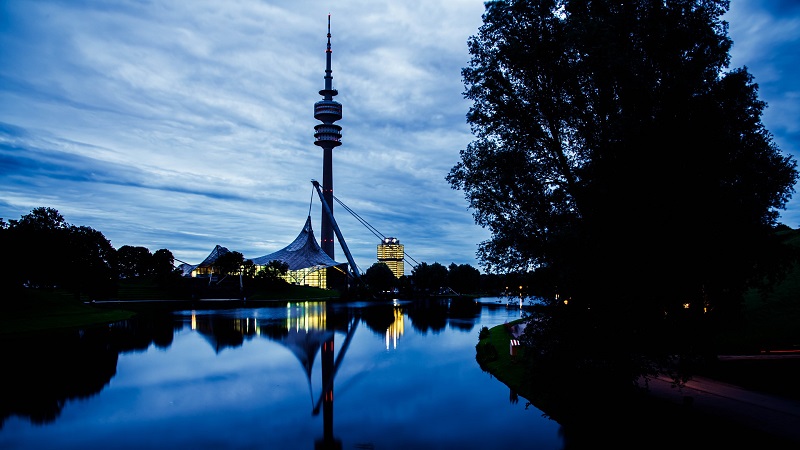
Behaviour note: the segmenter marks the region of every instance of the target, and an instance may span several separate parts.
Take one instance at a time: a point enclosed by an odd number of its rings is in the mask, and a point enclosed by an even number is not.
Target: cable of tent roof
[[[382,240],[386,239],[386,236],[369,223],[362,217],[349,207],[337,197],[334,194],[333,199],[340,205],[377,237]],[[411,260],[403,259],[414,267],[420,264],[406,252],[404,250],[404,256]],[[311,211],[314,199],[315,188],[312,186],[311,196],[309,206],[309,211],[308,216],[311,217]]]

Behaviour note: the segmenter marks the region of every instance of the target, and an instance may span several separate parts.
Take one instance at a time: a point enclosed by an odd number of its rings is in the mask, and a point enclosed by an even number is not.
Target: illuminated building
[[[282,278],[291,284],[311,286],[325,289],[330,288],[327,277],[329,268],[344,273],[346,272],[346,264],[337,262],[323,252],[314,235],[310,216],[308,216],[305,225],[294,241],[284,248],[276,252],[253,259],[251,259],[257,270],[273,261],[279,261],[287,264],[289,271]]]
[[[291,284],[316,287],[324,289],[328,288],[328,268],[332,269],[342,273],[346,272],[347,264],[336,262],[323,252],[315,237],[311,222],[311,217],[309,216],[303,228],[293,242],[277,252],[251,259],[257,272],[272,261],[287,263],[288,271],[282,278]],[[221,256],[230,252],[227,248],[217,245],[203,262],[197,265],[182,264],[180,268],[185,276],[198,277],[211,277],[219,274],[219,270],[215,265],[217,259]]]
[[[386,237],[377,247],[377,259],[379,263],[384,263],[389,267],[397,279],[404,275],[404,247],[397,238],[391,237]]]
[[[221,256],[231,251],[225,247],[217,245],[210,253],[200,264],[194,265],[183,264],[179,266],[185,276],[198,277],[211,277],[220,273],[219,269],[215,266],[216,260]]]

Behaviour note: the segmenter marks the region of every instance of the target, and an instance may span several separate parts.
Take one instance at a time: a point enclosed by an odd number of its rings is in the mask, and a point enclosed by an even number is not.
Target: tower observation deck
[[[326,54],[325,87],[318,92],[324,98],[314,104],[314,117],[322,123],[315,126],[315,145],[320,146],[324,151],[322,186],[323,195],[333,214],[333,186],[332,153],[333,149],[341,144],[341,126],[334,123],[342,118],[342,105],[332,98],[338,94],[337,90],[333,88],[331,62],[332,51],[331,46],[330,19],[329,13]],[[334,232],[331,220],[323,210],[321,220],[321,248],[330,258],[334,259]]]

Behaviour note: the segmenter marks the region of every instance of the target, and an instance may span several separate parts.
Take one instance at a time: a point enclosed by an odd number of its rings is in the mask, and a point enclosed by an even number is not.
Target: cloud
[[[218,244],[255,258],[278,250],[295,239],[310,212],[319,236],[321,208],[309,180],[322,178],[322,150],[314,144],[313,106],[324,84],[327,14],[331,14],[333,81],[343,108],[343,145],[334,150],[334,195],[383,234],[399,238],[415,261],[480,265],[475,256],[478,244],[490,235],[475,224],[462,192],[452,190],[444,178],[472,137],[464,118],[470,105],[462,96],[461,68],[468,64],[467,38],[477,32],[484,8],[482,0],[380,2],[357,0],[339,2],[254,0],[212,1],[7,0],[0,3],[0,159],[1,218],[16,219],[38,206],[56,207],[69,223],[89,226],[103,232],[115,247],[130,245],[170,249],[178,259],[197,264]],[[747,66],[760,86],[760,95],[770,105],[763,120],[783,150],[795,156],[799,148],[797,95],[798,9],[793,2],[733,2],[729,18],[734,43],[732,66]],[[364,271],[375,262],[378,237],[336,203],[336,218],[358,265]],[[800,226],[795,200],[782,217],[789,226]],[[338,246],[336,260],[346,261]]]
[[[797,57],[800,52],[800,3],[788,0],[778,0],[762,1],[748,0],[731,2],[731,7],[725,18],[729,23],[729,32],[733,42],[731,53],[731,67],[747,67],[759,86],[759,98],[767,103],[762,120],[766,128],[773,134],[775,142],[782,151],[797,160],[800,156],[800,77],[795,76],[800,69],[800,61]],[[800,212],[797,199],[793,199],[781,216],[781,221],[792,227],[800,227]]]
[[[357,0],[336,5],[315,1],[160,2],[54,1],[29,2],[12,0],[0,6],[4,20],[0,40],[6,56],[0,63],[0,163],[6,174],[0,183],[5,193],[0,216],[15,219],[38,206],[56,207],[70,223],[90,226],[103,232],[115,246],[132,245],[170,249],[181,261],[200,262],[217,243],[253,258],[282,248],[298,234],[310,210],[319,235],[321,207],[309,180],[321,179],[322,151],[313,144],[313,107],[324,84],[327,13],[332,14],[333,77],[344,109],[342,146],[334,151],[334,185],[336,196],[384,234],[398,237],[418,261],[476,264],[475,247],[484,231],[474,224],[461,194],[451,189],[443,178],[470,138],[464,117],[469,106],[461,96],[460,69],[467,61],[466,38],[479,27],[482,2],[465,1],[436,4],[421,1],[390,4]],[[362,271],[374,263],[378,238],[340,206],[336,218]],[[338,247],[337,260],[346,260]]]

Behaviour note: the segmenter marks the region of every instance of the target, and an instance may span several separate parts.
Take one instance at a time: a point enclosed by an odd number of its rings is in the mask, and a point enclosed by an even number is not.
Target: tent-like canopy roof
[[[198,265],[195,267],[204,267],[213,265],[219,257],[225,254],[231,252],[226,248],[217,244],[210,254]]]
[[[323,268],[345,264],[337,262],[324,253],[315,238],[311,224],[311,217],[309,216],[302,230],[295,240],[283,249],[267,255],[251,259],[255,265],[266,265],[271,261],[276,260],[287,263],[291,271],[309,268]],[[226,247],[216,245],[209,255],[200,263],[196,265],[182,264],[178,266],[186,277],[196,268],[212,266],[220,256],[230,252]]]
[[[311,224],[311,218],[309,215],[306,222],[301,232],[292,243],[280,250],[270,254],[252,259],[252,262],[256,265],[266,265],[271,261],[276,260],[287,263],[290,270],[294,271],[312,267],[328,267],[342,265],[343,263],[336,262],[325,253],[317,242]]]
[[[183,272],[183,276],[190,276],[193,270],[200,267],[205,267],[212,266],[221,255],[225,254],[231,251],[225,247],[218,245],[216,245],[209,255],[200,263],[195,265],[184,263],[177,267]]]

